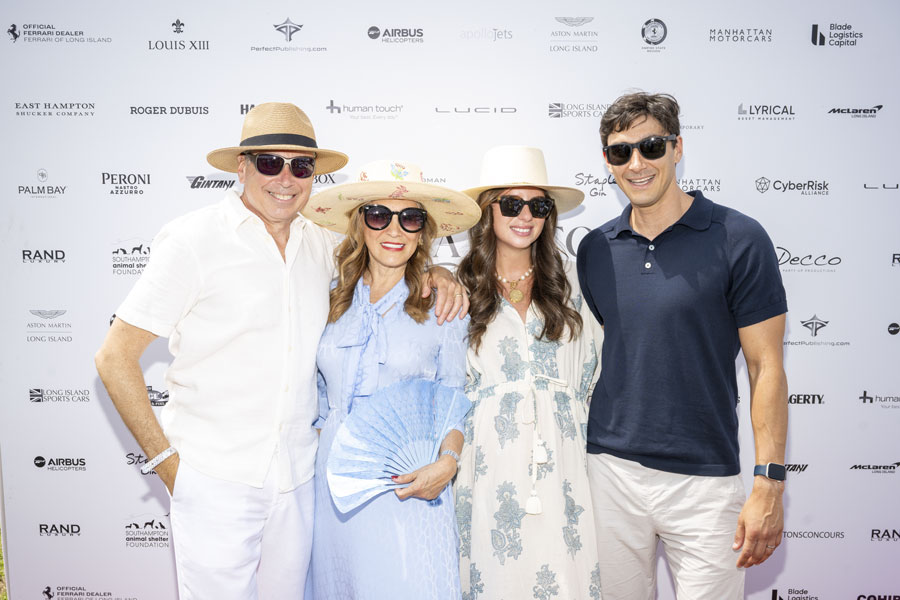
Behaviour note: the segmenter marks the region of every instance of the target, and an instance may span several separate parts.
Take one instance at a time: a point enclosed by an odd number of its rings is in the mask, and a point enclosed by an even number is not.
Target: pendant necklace
[[[517,279],[513,279],[512,281],[508,280],[497,273],[498,280],[505,284],[509,284],[510,289],[508,295],[510,302],[517,303],[523,300],[524,296],[523,292],[517,289],[517,285],[522,281],[523,281],[531,275],[534,269],[533,264],[522,276]]]

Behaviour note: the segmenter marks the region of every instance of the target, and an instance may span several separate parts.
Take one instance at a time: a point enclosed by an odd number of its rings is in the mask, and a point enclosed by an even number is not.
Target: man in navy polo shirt
[[[663,542],[679,599],[743,599],[744,569],[767,560],[782,540],[784,460],[787,423],[787,385],[781,356],[787,306],[773,244],[759,223],[741,213],[711,202],[698,191],[684,192],[676,182],[676,166],[683,154],[677,102],[669,95],[637,93],[621,97],[605,112],[600,128],[606,164],[630,202],[621,215],[585,236],[578,250],[578,274],[584,297],[605,330],[600,379],[593,392],[588,425],[588,465],[600,546],[600,580],[603,597],[632,600],[654,599],[657,541]],[[740,476],[735,358],[742,349],[747,365],[757,468],[750,497],[746,497]]]

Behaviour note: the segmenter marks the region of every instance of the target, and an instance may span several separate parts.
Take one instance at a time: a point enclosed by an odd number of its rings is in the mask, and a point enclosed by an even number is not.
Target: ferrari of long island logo
[[[816,337],[819,330],[825,327],[830,322],[821,320],[814,314],[810,319],[805,321],[801,321],[801,324],[805,327],[810,330],[812,337]]]
[[[285,40],[289,42],[292,41],[292,36],[296,33],[300,31],[303,26],[302,24],[299,25],[292,22],[289,17],[281,24],[274,24],[273,27],[285,36]]]
[[[11,24],[7,31],[10,38],[15,43],[20,36],[17,30],[17,26],[15,24]]]

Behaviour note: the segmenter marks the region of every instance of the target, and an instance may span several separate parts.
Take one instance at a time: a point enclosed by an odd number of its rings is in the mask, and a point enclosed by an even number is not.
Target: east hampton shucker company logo
[[[49,117],[72,118],[85,118],[95,116],[96,104],[92,102],[69,100],[62,101],[40,101],[18,102],[14,103],[15,116],[20,117]]]
[[[810,180],[771,179],[768,177],[763,176],[756,179],[754,183],[757,191],[762,194],[772,191],[781,194],[785,194],[807,196],[817,196],[830,195],[829,182],[825,180],[808,179]]]
[[[149,240],[141,238],[131,238],[123,240],[118,240],[113,243],[113,249],[111,252],[111,260],[112,274],[118,276],[141,275],[149,261],[150,257],[151,248]]]
[[[222,174],[214,173],[216,174],[194,175],[190,175],[186,176],[187,181],[190,189],[194,190],[203,189],[213,189],[224,190],[231,189],[237,181],[236,176],[232,175]]]
[[[883,109],[883,105],[880,104],[869,107],[834,107],[827,111],[827,114],[832,115],[839,115],[848,116],[851,118],[863,118],[867,119],[876,118],[881,110]]]
[[[856,46],[863,38],[863,33],[855,29],[851,24],[845,23],[825,23],[821,24],[811,24],[811,31],[810,40],[813,46],[824,46],[840,48],[851,48]]]
[[[835,273],[843,262],[841,257],[820,251],[810,252],[807,248],[785,247],[779,245],[775,247],[778,263],[783,273]]]
[[[140,195],[144,194],[145,188],[151,184],[151,177],[149,173],[119,173],[101,172],[101,184],[107,189],[109,195]]]
[[[874,392],[870,394],[868,389],[864,389],[858,399],[864,406],[880,406],[884,408],[896,409],[900,410],[900,395],[893,393],[876,393]]]
[[[29,318],[26,324],[26,342],[33,343],[69,343],[73,341],[72,330],[72,324],[62,317],[68,311],[60,309],[31,309],[29,313]]]
[[[460,31],[459,38],[466,41],[477,42],[489,42],[493,43],[509,41],[513,39],[513,31],[507,29],[492,27],[482,27],[478,29],[465,29]]]
[[[17,191],[19,196],[24,196],[30,199],[55,199],[65,194],[68,186],[53,181],[47,169],[40,168],[35,171],[34,176],[35,183],[19,185]]]
[[[876,474],[888,474],[893,475],[897,473],[898,467],[900,467],[900,462],[893,462],[895,463],[881,464],[855,464],[850,467],[850,471],[866,472]]]
[[[330,99],[329,104],[325,107],[331,115],[357,120],[393,120],[398,118],[402,113],[404,106],[403,104],[388,104],[336,103],[334,99]]]
[[[90,402],[90,389],[52,388],[31,388],[28,390],[29,400],[32,403],[57,404],[86,404]]]
[[[657,53],[665,50],[664,42],[668,34],[667,25],[661,20],[656,18],[652,18],[643,23],[641,30],[641,35],[645,44],[642,48],[645,52],[652,53]]]
[[[720,27],[709,28],[708,39],[709,43],[713,43],[727,45],[751,45],[771,43],[773,40],[773,30],[769,28]]]
[[[810,591],[804,587],[790,587],[785,591],[777,589],[772,590],[771,600],[820,600],[818,595],[811,595]]]
[[[167,39],[153,39],[147,41],[147,49],[154,52],[158,51],[163,52],[189,52],[200,51],[202,52],[210,50],[210,40],[187,39],[185,35],[186,24],[179,19],[177,19],[171,23],[170,28],[171,33]]]
[[[600,47],[599,40],[599,33],[593,23],[594,17],[581,16],[583,17],[555,17],[555,27],[551,30],[549,38],[549,52],[554,54],[565,53],[597,53]]]
[[[171,527],[168,515],[159,515],[147,513],[133,515],[127,518],[123,530],[125,547],[134,549],[147,548],[169,548],[170,544],[169,532]]]
[[[67,471],[72,471],[83,472],[87,470],[85,458],[61,457],[55,457],[45,458],[44,456],[38,455],[33,459],[33,463],[36,468],[48,471],[60,472]]]
[[[25,23],[21,24],[11,24],[7,29],[7,34],[10,41],[15,44],[28,44],[32,43],[49,44],[87,44],[110,43],[113,38],[92,33],[86,33],[81,27],[68,25],[61,26],[54,23]]]
[[[255,44],[250,47],[250,52],[308,52],[312,53],[327,52],[328,48],[322,45],[303,45],[300,41],[306,35],[301,33],[305,24],[293,22],[290,17],[286,17],[283,21],[269,25],[265,44]],[[267,40],[274,40],[283,41],[283,44],[273,44]]]
[[[368,28],[366,33],[368,38],[372,40],[377,40],[383,43],[398,44],[420,44],[424,42],[424,31],[422,28],[400,27],[380,27],[373,25]]]
[[[548,103],[548,117],[553,119],[574,118],[582,118],[595,119],[599,121],[610,105],[609,103],[554,102]]]
[[[796,116],[795,107],[791,104],[758,104],[741,102],[738,106],[737,113],[739,121],[790,121],[795,120]]]

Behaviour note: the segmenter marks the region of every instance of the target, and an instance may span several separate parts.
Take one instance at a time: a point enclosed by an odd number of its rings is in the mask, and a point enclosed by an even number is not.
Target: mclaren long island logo
[[[893,462],[895,463],[883,464],[855,464],[850,467],[850,471],[858,471],[877,474],[888,474],[893,475],[897,473],[898,467],[900,467],[900,462]]]
[[[53,181],[47,169],[40,168],[34,173],[36,183],[31,183],[22,185],[18,185],[17,191],[19,196],[24,196],[30,199],[38,199],[42,200],[55,199],[65,194],[68,186]]]
[[[662,44],[668,36],[668,30],[665,22],[657,18],[651,18],[644,23],[641,28],[641,35],[646,45],[642,48],[645,52],[656,53],[666,49]]]
[[[148,40],[147,47],[148,51],[173,52],[178,52],[185,51],[189,52],[198,51],[210,51],[210,40],[184,39],[183,34],[187,25],[178,18],[170,24],[171,32],[176,35],[167,39],[158,39]]]
[[[33,309],[29,311],[31,317],[26,325],[26,343],[69,343],[73,341],[72,330],[72,324],[66,320],[61,318],[68,311],[61,309]]]
[[[883,109],[883,105],[880,104],[869,107],[835,107],[830,109],[827,114],[832,115],[839,115],[848,116],[851,118],[865,118],[867,119],[876,118],[881,110]]]
[[[90,402],[90,389],[49,388],[30,388],[28,392],[30,403],[55,404],[86,404]]]
[[[400,116],[404,108],[404,104],[392,104],[336,103],[334,99],[330,99],[329,105],[325,106],[331,115],[357,120],[395,120]]]
[[[137,515],[133,515],[127,518],[123,528],[125,548],[169,548],[170,544],[169,532],[170,528],[169,516],[144,513]]]
[[[93,33],[86,33],[81,27],[67,26],[59,26],[53,23],[31,23],[17,24],[13,23],[6,29],[9,40],[13,43],[63,44],[87,44],[110,43],[113,38]]]
[[[231,176],[216,174],[208,174],[204,175],[190,175],[186,176],[187,181],[190,189],[194,190],[199,189],[231,189],[237,180],[235,176]]]
[[[550,33],[549,40],[549,52],[554,54],[567,53],[599,53],[599,32],[591,24],[595,17],[583,16],[581,17],[555,17],[557,25]]]
[[[745,103],[743,102],[738,104],[737,113],[739,121],[791,121],[796,119],[796,113],[793,104],[761,104]]]
[[[368,28],[366,33],[369,39],[374,40],[379,40],[383,43],[398,44],[419,44],[424,43],[424,31],[422,28],[400,27],[387,27],[383,28],[373,25]]]
[[[778,179],[772,180],[767,177],[763,176],[756,179],[754,183],[757,191],[762,194],[771,190],[782,194],[787,193],[804,196],[815,196],[830,195],[829,181],[812,179],[806,180],[786,180]]]
[[[86,458],[58,457],[45,458],[44,456],[38,455],[33,459],[33,463],[36,468],[48,471],[60,472],[67,471],[72,471],[83,472],[87,470]]]
[[[810,42],[815,46],[826,46],[840,48],[849,48],[857,46],[857,44],[863,37],[863,33],[856,30],[851,24],[845,23],[828,23],[823,25],[817,24],[812,24]]]
[[[135,237],[113,242],[111,253],[111,262],[112,274],[116,276],[128,276],[141,275],[150,258],[151,247],[149,240]]]

